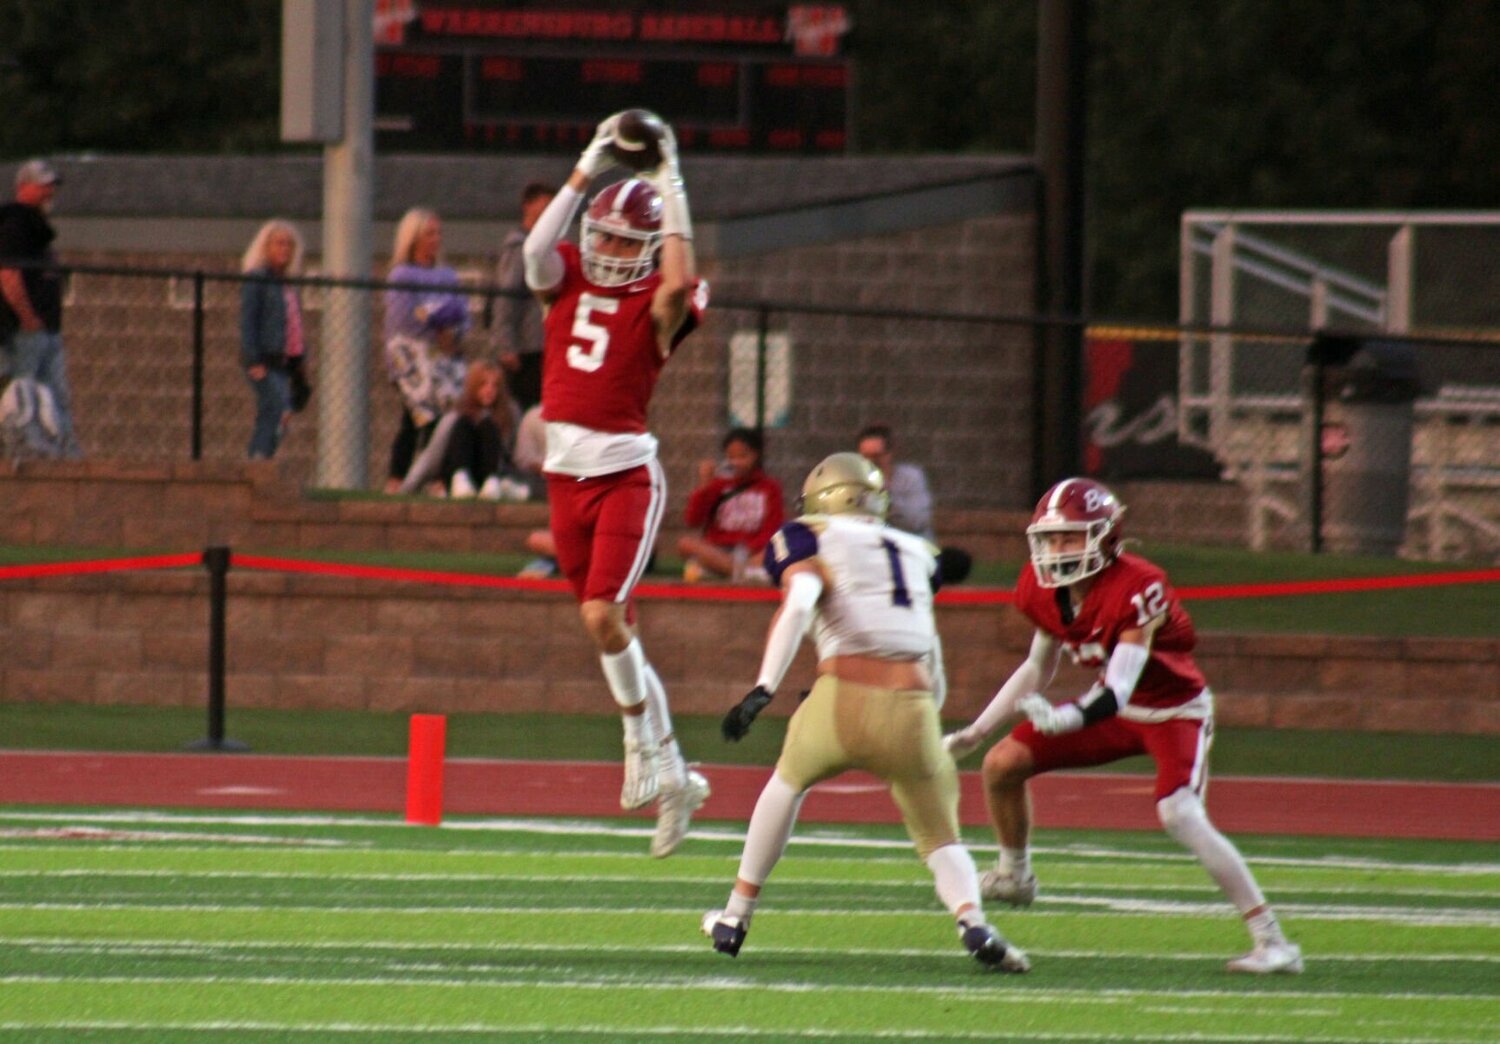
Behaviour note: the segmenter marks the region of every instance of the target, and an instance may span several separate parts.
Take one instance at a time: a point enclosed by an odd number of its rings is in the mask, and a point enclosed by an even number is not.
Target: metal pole
[[[227,576],[231,562],[231,550],[225,546],[215,546],[204,549],[203,562],[208,571],[210,580],[207,737],[189,744],[187,749],[231,752],[243,752],[249,749],[246,744],[225,737],[226,656]]]
[[[1036,138],[1044,204],[1039,217],[1039,230],[1045,243],[1044,266],[1040,278],[1046,315],[1077,319],[1083,314],[1085,255],[1084,174],[1088,0],[1039,0]],[[1041,464],[1033,472],[1042,487],[1077,472],[1081,464],[1081,416],[1084,326],[1079,321],[1044,330],[1038,403],[1045,438],[1035,449]],[[1045,488],[1032,490],[1038,497]]]
[[[205,360],[204,325],[204,274],[200,269],[193,272],[193,319],[192,338],[193,352],[192,383],[191,452],[191,459],[197,461],[202,459],[202,440]]]
[[[1322,549],[1322,534],[1323,497],[1322,440],[1324,417],[1324,405],[1325,363],[1320,357],[1315,359],[1310,368],[1308,456],[1309,463],[1307,512],[1309,528],[1308,548],[1311,553],[1320,553]]]
[[[370,276],[372,254],[374,49],[372,0],[343,0],[344,136],[340,142],[324,147],[324,170],[322,268],[329,276],[365,279]],[[317,481],[321,486],[349,489],[364,487],[368,477],[369,409],[368,373],[370,304],[367,290],[330,288],[326,296],[321,328],[320,397]]]
[[[769,309],[763,305],[758,309],[757,346],[756,398],[756,429],[763,432],[766,425],[766,360],[769,317]]]

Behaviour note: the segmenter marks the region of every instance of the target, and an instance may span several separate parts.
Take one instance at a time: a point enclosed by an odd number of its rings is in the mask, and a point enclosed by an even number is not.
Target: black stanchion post
[[[231,549],[223,546],[205,548],[203,562],[209,573],[210,591],[207,737],[189,744],[187,749],[232,752],[249,751],[248,744],[225,737],[226,614],[227,598],[227,576],[231,561]]]

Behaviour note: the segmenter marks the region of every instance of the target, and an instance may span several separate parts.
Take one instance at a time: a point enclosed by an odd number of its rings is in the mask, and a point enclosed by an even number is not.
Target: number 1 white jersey
[[[807,515],[785,524],[766,547],[765,564],[769,576],[779,586],[783,571],[795,562],[817,559],[829,579],[815,617],[813,633],[819,661],[833,656],[857,654],[896,659],[918,659],[933,651],[937,637],[932,608],[937,569],[934,548],[920,537],[884,526],[880,520],[861,516]]]

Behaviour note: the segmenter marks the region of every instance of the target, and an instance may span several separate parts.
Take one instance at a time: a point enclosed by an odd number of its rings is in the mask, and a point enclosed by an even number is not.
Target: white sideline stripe
[[[341,950],[470,952],[495,949],[488,943],[420,942],[394,940],[335,942],[317,941],[275,942],[262,940],[186,941],[174,939],[153,939],[85,941],[69,937],[20,937],[0,941],[0,946],[93,955],[164,953],[195,956],[216,956],[225,951],[250,950],[326,951]],[[546,953],[605,952],[634,953],[704,953],[706,943],[686,944],[529,943],[509,941],[503,947],[509,951]],[[1500,954],[1416,954],[1365,950],[1348,953],[1318,952],[1308,955],[1315,962],[1382,963],[1397,960],[1407,963],[1500,963]],[[1134,961],[1193,962],[1221,959],[1219,952],[1166,954],[1152,951],[1104,950],[1056,950],[1027,947],[1028,954],[1050,958],[1095,960],[1127,957]],[[927,957],[950,954],[949,948],[890,947],[886,948],[842,947],[831,949],[757,945],[756,953],[791,955],[827,954],[843,958],[865,956]],[[351,963],[385,963],[388,958],[353,956],[342,958],[302,958]]]
[[[640,916],[701,916],[703,909],[667,906],[603,906],[539,907],[511,905],[468,905],[436,906],[380,905],[358,906],[299,904],[261,904],[115,902],[16,902],[0,902],[0,910],[175,912],[336,915],[387,915],[399,917],[463,914],[468,915],[517,915],[583,916],[602,914]],[[1500,910],[1474,911],[1455,909],[1393,908],[1277,903],[1277,910],[1304,920],[1351,921],[1431,927],[1484,928],[1500,927]],[[1027,920],[1075,916],[1081,913],[1105,912],[1114,916],[1173,917],[1231,916],[1229,907],[1222,902],[1181,903],[1123,898],[1080,898],[1072,901],[1048,900],[1047,907],[1084,907],[1078,909],[1029,909]],[[939,913],[930,906],[879,909],[823,907],[813,910],[784,909],[789,914],[875,919],[932,915]]]
[[[83,1031],[136,1030],[149,1029],[170,1032],[274,1031],[285,1034],[333,1033],[429,1035],[484,1034],[506,1038],[518,1035],[572,1033],[617,1039],[621,1036],[660,1038],[687,1035],[694,1037],[770,1037],[784,1039],[791,1035],[801,1038],[833,1040],[928,1040],[934,1035],[932,1029],[843,1031],[801,1027],[791,1034],[787,1030],[754,1027],[654,1026],[623,1030],[616,1025],[497,1024],[473,1023],[451,1026],[417,1026],[388,1023],[332,1023],[304,1026],[246,1020],[235,1021],[153,1022],[54,1020],[43,1022],[0,1021],[0,1031],[55,1029]],[[1135,1042],[1173,1044],[1204,1041],[1203,1033],[1154,1033],[1147,1035],[1113,1033],[1102,1039],[1097,1033],[1027,1032],[1026,1039],[1063,1042],[1108,1040],[1129,1044]],[[1306,1036],[1247,1034],[1214,1034],[1212,1040],[1241,1044],[1306,1044]],[[991,1041],[996,1040],[996,1030],[966,1031],[945,1030],[942,1037]],[[1318,1044],[1370,1044],[1372,1037],[1318,1037]],[[1456,1037],[1424,1038],[1402,1037],[1402,1044],[1454,1044]]]
[[[536,883],[558,882],[640,884],[643,879],[638,873],[523,874],[500,871],[481,873],[460,872],[442,873],[339,871],[213,871],[190,869],[49,869],[0,869],[0,878],[172,879],[189,878],[245,880],[364,881],[397,882],[416,881],[491,884],[501,882]],[[1457,900],[1470,899],[1481,900],[1500,899],[1500,890],[1423,889],[1395,886],[1279,885],[1277,895],[1393,896]],[[1049,885],[1043,902],[1080,902],[1086,899],[1071,893],[1093,891],[1103,887],[1117,887],[1132,892],[1183,894],[1218,896],[1214,885],[1169,884],[1133,881],[1128,884],[1104,883]],[[777,876],[781,885],[847,887],[869,890],[928,890],[931,881],[914,878],[909,881],[873,881],[866,878],[797,876],[794,871]],[[707,879],[701,875],[652,875],[650,883],[702,884]],[[638,862],[639,854],[629,854],[630,859]]]
[[[384,828],[405,831],[416,829],[395,816],[377,818],[354,816],[290,814],[286,816],[176,813],[142,810],[94,813],[11,811],[0,811],[0,821],[46,822],[165,823],[173,824]],[[648,838],[655,828],[612,825],[588,820],[500,818],[446,822],[434,829],[586,837]],[[1308,858],[1256,855],[1250,860],[1255,864],[1305,868],[1390,870],[1467,876],[1500,873],[1500,862],[1445,864],[1400,862],[1363,857],[1330,857]],[[1124,859],[1178,863],[1195,863],[1192,855],[1173,851],[1154,852],[1069,844],[1033,847],[1034,854],[1117,861]],[[890,850],[910,853],[911,843],[904,839],[875,839],[839,835],[836,830],[810,828],[789,842],[795,846]],[[694,827],[689,837],[705,841],[743,842],[743,831]],[[636,858],[632,853],[600,852],[586,854]],[[0,848],[37,847],[0,844]],[[215,839],[213,834],[203,834],[206,843]],[[371,844],[353,840],[348,846]]]
[[[922,985],[854,984],[832,985],[791,982],[752,981],[723,975],[683,976],[650,979],[628,974],[571,979],[566,982],[544,982],[522,977],[458,979],[423,977],[373,977],[304,978],[293,976],[226,977],[217,975],[170,976],[75,976],[32,974],[0,975],[0,985],[106,984],[144,986],[222,985],[240,988],[248,986],[366,987],[416,986],[473,989],[520,987],[564,991],[614,991],[624,983],[643,991],[678,992],[685,987],[732,992],[771,992],[793,994],[906,994],[964,999],[981,996],[986,1003],[1031,1004],[1040,999],[1066,1000],[1070,1005],[1090,1004],[1102,1007],[1135,1006],[1144,998],[1159,998],[1164,1002],[1183,999],[1226,1000],[1254,1007],[1267,998],[1305,1002],[1370,999],[1471,1004],[1484,999],[1484,995],[1398,992],[1374,994],[1349,991],[1264,990],[1144,989],[1037,988],[1009,994],[995,990],[992,976],[978,976],[971,985]],[[945,954],[956,962],[972,963],[968,955],[958,950]],[[1235,1005],[1211,1010],[1217,1014],[1233,1013]],[[1276,1012],[1282,1017],[1296,1012]]]

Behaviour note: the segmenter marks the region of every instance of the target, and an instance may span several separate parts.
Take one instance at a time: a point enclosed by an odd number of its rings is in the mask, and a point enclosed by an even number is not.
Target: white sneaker
[[[1229,961],[1226,966],[1229,971],[1256,974],[1298,974],[1305,970],[1300,947],[1285,940],[1276,942],[1258,942],[1250,952],[1239,958]]]
[[[624,779],[620,800],[621,807],[627,811],[641,808],[655,800],[659,793],[658,768],[658,752],[654,745],[625,742]]]
[[[499,499],[509,502],[524,502],[530,500],[530,488],[523,482],[506,477],[498,479]]]
[[[689,770],[682,785],[661,788],[656,830],[652,840],[651,855],[662,859],[675,851],[687,834],[692,814],[705,803],[710,794],[710,789],[707,779],[696,771]]]
[[[449,492],[451,499],[471,499],[475,496],[477,491],[468,473],[460,470],[455,472],[450,483]]]
[[[1039,892],[1038,882],[1034,874],[1028,874],[1025,879],[1018,879],[1009,873],[994,869],[986,872],[980,876],[980,891],[983,899],[1001,901],[1016,907],[1030,906]]]
[[[493,501],[501,500],[503,495],[503,486],[502,481],[498,476],[492,475],[486,478],[477,495],[482,499]]]
[[[550,578],[558,575],[558,568],[555,559],[546,556],[536,558],[526,564],[518,573],[517,577],[539,579]]]

